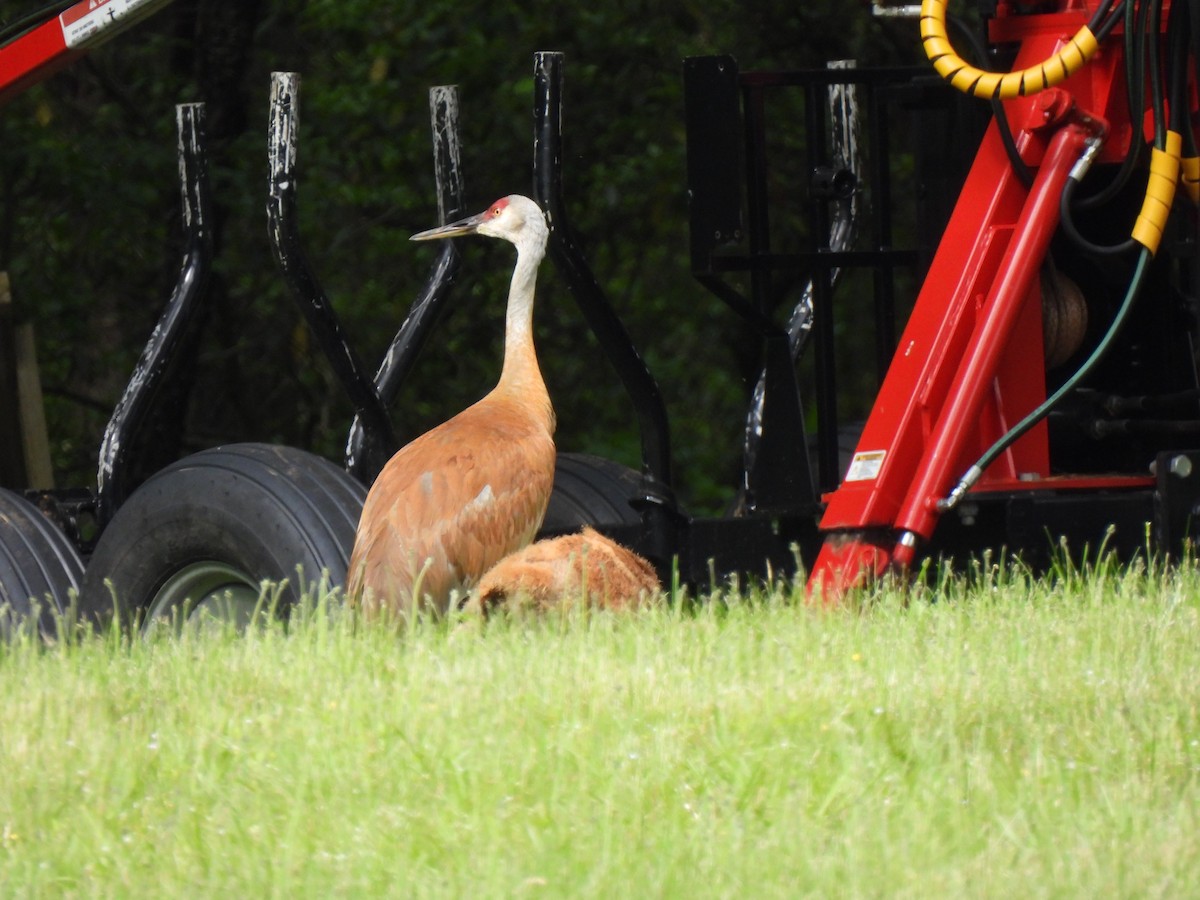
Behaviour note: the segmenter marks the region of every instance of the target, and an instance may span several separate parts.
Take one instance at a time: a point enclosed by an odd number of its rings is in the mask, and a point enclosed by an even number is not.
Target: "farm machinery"
[[[588,454],[561,453],[544,535],[591,525],[646,555],[667,575],[697,586],[733,572],[761,576],[806,570],[812,602],[830,603],[888,573],[911,574],[926,561],[1003,548],[1038,566],[1062,547],[1174,553],[1186,541],[1200,489],[1200,380],[1197,376],[1196,206],[1200,199],[1200,158],[1193,135],[1200,10],[1176,0],[999,2],[986,12],[987,43],[949,16],[944,0],[927,0],[919,7],[877,5],[877,16],[910,16],[932,66],[875,69],[843,64],[792,71],[741,71],[732,56],[684,60],[691,269],[700,286],[718,296],[758,336],[762,365],[746,414],[742,469],[725,516],[692,517],[674,496],[669,418],[661,391],[580,249],[562,187],[563,58],[555,52],[535,55],[533,194],[552,223],[550,256],[633,404],[642,440],[639,470]],[[456,248],[447,242],[375,375],[366,374],[308,260],[297,213],[299,79],[274,75],[268,130],[268,222],[278,268],[356,412],[340,465],[295,448],[256,443],[213,447],[136,479],[146,423],[196,329],[213,252],[202,104],[178,106],[180,187],[186,243],[178,283],[104,433],[95,490],[0,490],[0,597],[14,618],[27,618],[40,598],[44,630],[77,590],[82,613],[142,625],[209,613],[244,618],[255,609],[263,579],[279,582],[281,606],[296,602],[311,579],[341,584],[364,491],[398,443],[388,408],[433,333],[460,266]],[[86,0],[58,4],[6,33],[0,47],[0,103],[165,5],[171,0]],[[445,222],[462,210],[455,90],[435,87],[431,94],[439,214]],[[772,98],[797,94],[802,115],[787,118],[806,179],[802,195],[781,196],[773,187]],[[844,416],[847,333],[856,336],[854,367],[875,366],[879,389],[863,422]],[[782,248],[771,226],[785,215],[803,218],[798,245]],[[904,168],[916,199],[912,221],[899,222],[897,203]],[[847,313],[848,285],[855,285],[868,313]],[[918,136],[908,154],[896,151],[895,133]],[[915,300],[905,297],[904,277],[920,280]]]

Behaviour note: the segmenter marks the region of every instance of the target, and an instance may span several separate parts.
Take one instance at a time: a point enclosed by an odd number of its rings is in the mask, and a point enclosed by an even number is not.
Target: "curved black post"
[[[460,257],[455,241],[443,241],[431,273],[392,342],[375,377],[375,389],[385,406],[392,402],[401,385],[411,371],[434,326],[443,314],[448,291],[459,269]],[[457,87],[439,86],[429,89],[435,175],[438,196],[439,224],[444,224],[461,215],[463,186],[459,145]],[[357,415],[350,429],[346,452],[346,466],[351,475],[367,485],[373,482],[383,462],[367,451],[368,432]]]
[[[268,150],[270,166],[269,193],[267,208],[271,241],[276,260],[295,299],[337,376],[345,388],[358,417],[368,433],[365,452],[376,472],[397,448],[398,442],[386,410],[372,382],[365,374],[360,361],[348,342],[335,313],[307,259],[299,234],[296,210],[297,171],[296,167],[299,103],[299,76],[295,73],[272,73]]]
[[[151,412],[172,364],[195,334],[200,320],[201,303],[211,268],[213,238],[205,143],[205,106],[201,103],[177,105],[178,159],[181,187],[183,224],[186,244],[181,268],[175,288],[106,427],[99,455],[95,516],[99,527],[105,526],[132,490],[131,477],[138,437]]]
[[[534,183],[535,197],[547,214],[550,227],[549,252],[598,341],[617,372],[634,405],[641,434],[645,512],[669,514],[653,524],[659,540],[656,550],[661,554],[671,552],[664,542],[663,529],[678,515],[671,487],[670,437],[667,415],[660,389],[590,269],[572,233],[562,197],[561,109],[562,97],[562,52],[541,52],[535,53],[535,128]]]

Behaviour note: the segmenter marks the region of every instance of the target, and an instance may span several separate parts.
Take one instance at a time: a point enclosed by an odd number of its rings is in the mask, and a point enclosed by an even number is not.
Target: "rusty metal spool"
[[[1053,369],[1070,359],[1078,350],[1085,339],[1088,322],[1087,304],[1082,291],[1076,283],[1053,267],[1049,266],[1043,269],[1041,280],[1044,357],[1047,369]]]

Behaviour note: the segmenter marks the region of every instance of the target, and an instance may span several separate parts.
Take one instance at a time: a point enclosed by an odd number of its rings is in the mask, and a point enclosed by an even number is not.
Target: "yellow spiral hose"
[[[1170,212],[1179,178],[1182,136],[1173,130],[1166,133],[1166,150],[1153,148],[1151,153],[1150,170],[1146,192],[1141,211],[1138,216],[1131,235],[1134,240],[1144,246],[1153,254],[1157,252]]]
[[[986,99],[996,98],[1005,100],[1033,94],[1060,83],[1082,67],[1094,54],[1098,46],[1098,41],[1088,26],[1083,26],[1058,53],[1038,64],[1019,71],[1004,73],[987,72],[970,65],[956,53],[950,43],[946,25],[948,0],[922,0],[920,17],[921,33],[925,52],[939,74],[960,91]]]

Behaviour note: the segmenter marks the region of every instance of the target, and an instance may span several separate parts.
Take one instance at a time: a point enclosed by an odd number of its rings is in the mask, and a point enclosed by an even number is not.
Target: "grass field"
[[[545,620],[422,626],[403,636],[316,613],[240,636],[219,633],[132,643],[102,636],[46,647],[25,639],[0,651],[0,896],[148,897],[509,896],[586,897],[1200,897],[1200,575],[1191,567],[1172,575],[1113,569],[1037,582],[1012,573],[950,582],[908,598],[884,592],[859,611],[814,612],[788,591],[621,617],[577,614]]]

